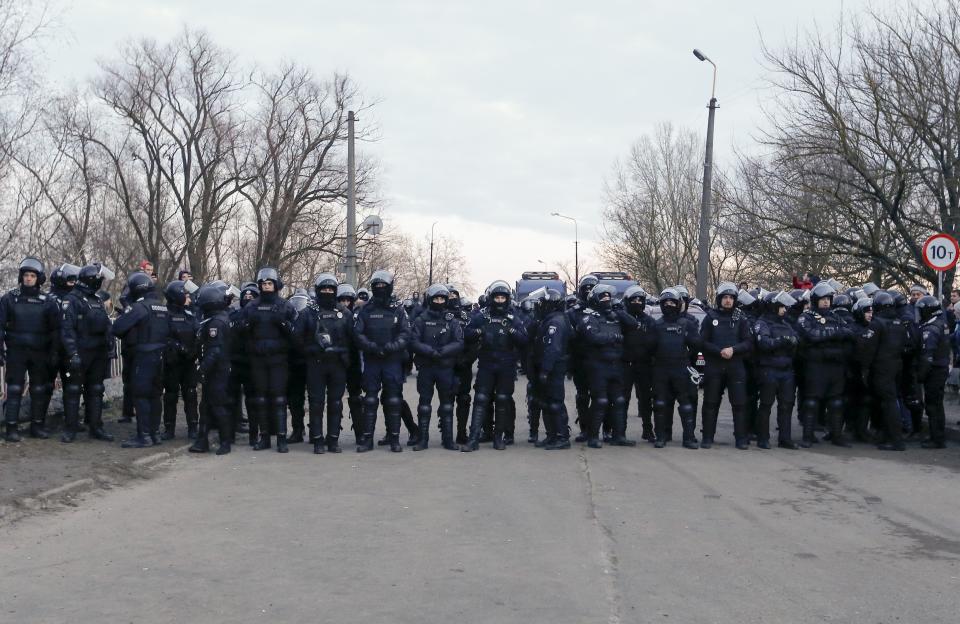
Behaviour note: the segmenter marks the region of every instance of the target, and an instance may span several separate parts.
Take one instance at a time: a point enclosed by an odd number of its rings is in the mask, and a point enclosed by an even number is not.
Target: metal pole
[[[702,193],[698,253],[698,259],[696,275],[696,297],[701,300],[706,300],[709,275],[710,234],[711,220],[712,161],[715,111],[717,107],[717,99],[713,96],[710,100],[704,165],[703,188]]]
[[[348,179],[347,202],[346,244],[345,267],[345,282],[357,287],[356,217],[355,194],[355,136],[354,129],[355,115],[353,111],[348,111]]]
[[[564,215],[554,211],[550,216],[554,216],[572,221],[575,227],[575,279],[574,290],[579,283],[579,273],[578,250],[578,242],[579,238],[578,229],[578,223],[575,218]]]
[[[434,222],[431,227],[430,247],[429,268],[429,274],[427,287],[433,284],[433,263],[434,241],[434,229],[437,222]]]

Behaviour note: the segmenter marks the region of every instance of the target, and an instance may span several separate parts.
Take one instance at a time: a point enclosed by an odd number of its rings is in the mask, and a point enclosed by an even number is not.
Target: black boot
[[[188,439],[192,440],[196,439],[197,435],[197,423],[188,423]]]
[[[798,448],[797,444],[792,441],[793,440],[787,439],[781,439],[778,443],[778,447],[791,450],[797,450]]]
[[[207,453],[210,449],[208,430],[206,424],[200,424],[197,435],[195,440],[188,450],[190,453]]]
[[[114,436],[105,431],[102,415],[103,407],[103,398],[102,394],[94,394],[84,399],[88,402],[89,406],[86,410],[88,425],[88,438],[108,442],[113,442]]]
[[[683,433],[683,437],[682,446],[687,449],[696,450],[701,447],[695,436],[696,423],[695,422],[695,415],[692,406],[681,406],[678,410],[680,417]]]
[[[418,406],[418,419],[419,439],[413,449],[415,451],[420,451],[428,449],[429,439],[429,429],[431,414],[431,405],[425,406]]]
[[[228,439],[221,439],[217,450],[215,455],[225,455],[231,453],[231,441]]]
[[[293,428],[292,432],[288,438],[287,437],[287,442],[291,444],[296,443],[304,443],[304,430],[296,428]]]
[[[613,436],[610,443],[613,446],[620,446],[631,447],[636,446],[637,442],[626,437],[627,415],[625,409],[625,404],[622,406],[616,404],[611,408],[614,410],[613,417]]]
[[[272,448],[271,442],[271,438],[268,432],[262,432],[253,446],[253,451],[267,450]]]
[[[820,442],[816,437],[815,430],[819,409],[819,402],[815,399],[806,399],[803,404],[801,413],[802,431],[802,439],[798,446],[805,448],[811,448],[813,444]]]
[[[478,451],[481,437],[481,431],[486,415],[487,406],[483,405],[486,401],[482,400],[475,400],[471,417],[469,437],[466,444],[462,445],[460,451],[467,452]]]
[[[363,408],[362,433],[362,437],[357,446],[357,452],[368,452],[374,450],[373,442],[376,422],[378,403],[375,397],[367,397],[364,401]]]
[[[468,394],[464,400],[463,394],[457,397],[456,412],[456,423],[457,427],[456,438],[455,442],[459,445],[466,444],[468,439],[467,432],[467,428],[470,412],[470,397]]]
[[[134,407],[136,423],[136,432],[132,437],[121,443],[122,448],[146,448],[154,445],[150,437],[150,412],[152,408],[152,403],[150,398],[134,398]],[[88,394],[85,398],[87,405],[88,422],[91,414],[89,402],[91,397]]]
[[[324,441],[315,439],[313,443],[313,454],[325,454],[326,450]]]
[[[287,440],[287,436],[284,434],[277,434],[277,453],[288,453],[289,451]]]
[[[408,438],[406,446],[411,447],[417,445],[421,434],[418,424],[414,420],[413,415],[408,403],[405,399],[401,399],[400,413],[400,417],[408,433]],[[398,427],[398,437],[399,435],[399,425]]]
[[[441,441],[444,449],[453,451],[460,450],[454,440],[453,421],[453,409],[452,404],[442,404],[438,407],[438,417],[440,418],[441,430]]]
[[[503,433],[499,432],[495,432],[493,439],[493,448],[496,450],[506,450],[506,445],[503,438]]]
[[[42,439],[49,439],[49,432],[45,428],[45,424],[43,420],[30,422],[29,434],[31,438]]]

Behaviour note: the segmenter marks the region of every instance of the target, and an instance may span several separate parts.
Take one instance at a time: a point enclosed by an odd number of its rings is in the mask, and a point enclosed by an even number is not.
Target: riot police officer
[[[6,363],[5,380],[7,385],[4,409],[5,441],[19,442],[19,415],[26,378],[29,374],[31,403],[29,433],[31,437],[45,439],[49,437],[45,427],[46,413],[52,395],[51,366],[58,353],[50,338],[59,330],[59,309],[54,299],[41,292],[40,288],[46,280],[42,263],[37,258],[27,257],[19,264],[18,287],[4,294],[0,301],[0,367]]]
[[[307,366],[300,348],[289,349],[288,380],[287,399],[290,416],[291,432],[287,439],[287,443],[302,443],[304,440],[306,411],[305,413],[307,385]],[[298,316],[311,303],[311,298],[305,289],[298,287],[288,301]]]
[[[944,388],[948,375],[950,360],[950,332],[939,301],[934,296],[924,295],[915,301],[914,305],[919,317],[922,338],[920,354],[918,358],[918,378],[923,388],[925,410],[928,416],[929,428],[929,438],[922,443],[922,448],[941,449],[946,447],[944,401]]]
[[[426,307],[412,323],[411,344],[418,372],[417,385],[419,396],[417,412],[420,438],[414,450],[419,452],[428,448],[429,432],[433,394],[435,388],[439,399],[437,414],[440,425],[442,447],[448,450],[458,450],[454,441],[453,422],[453,404],[455,387],[454,364],[464,345],[463,328],[459,320],[448,308],[449,291],[444,284],[432,284],[425,292]]]
[[[58,310],[58,325],[61,306],[67,295],[72,291],[75,285],[81,267],[65,262],[52,271],[50,277],[51,286],[49,290],[48,295],[54,302]],[[55,387],[55,382],[58,375],[61,381],[61,387],[65,387],[67,383],[68,369],[59,329],[50,336],[51,348],[55,352],[51,354],[51,367],[49,375],[51,387]],[[77,430],[85,430],[84,427]]]
[[[627,313],[638,321],[638,326],[624,333],[624,369],[626,410],[628,410],[632,391],[636,393],[638,415],[642,425],[641,439],[653,442],[655,438],[653,431],[652,413],[653,407],[652,380],[652,359],[653,349],[656,343],[655,322],[645,311],[648,295],[640,285],[628,287],[622,299]]]
[[[220,444],[215,454],[222,455],[230,453],[233,439],[233,419],[230,413],[231,398],[227,390],[230,366],[231,326],[227,294],[222,287],[207,284],[197,292],[197,304],[205,317],[199,324],[197,344],[199,351],[198,373],[203,385],[203,403],[200,415],[196,440],[188,451],[196,453],[205,453],[209,451],[209,439],[210,419],[216,420]]]
[[[877,335],[873,328],[873,300],[865,296],[858,299],[853,305],[851,311],[853,322],[847,326],[853,334],[853,348],[845,390],[850,404],[847,412],[849,416],[847,424],[848,430],[852,430],[856,439],[861,442],[869,441],[868,427],[875,402],[870,391],[871,368],[876,351]]]
[[[162,438],[166,440],[174,439],[177,413],[178,397],[182,395],[189,439],[195,439],[197,434],[198,418],[198,403],[196,369],[198,320],[193,316],[191,295],[198,290],[194,283],[177,280],[169,283],[164,291],[169,317],[171,338],[164,365],[164,407],[163,411],[164,431]]]
[[[770,416],[774,399],[777,403],[778,447],[789,449],[797,449],[791,435],[791,421],[796,392],[796,384],[793,367],[799,339],[793,328],[786,320],[786,312],[796,301],[785,291],[778,293],[769,293],[764,301],[765,312],[754,324],[753,332],[756,346],[755,362],[756,383],[759,391],[759,400],[756,424],[757,446],[763,449],[770,449]]]
[[[246,346],[250,355],[250,377],[254,391],[253,405],[258,420],[259,438],[253,449],[258,450],[270,449],[271,424],[276,432],[278,453],[287,453],[287,419],[288,355],[296,313],[292,306],[279,295],[283,283],[277,270],[271,266],[259,269],[256,282],[261,295],[245,305],[240,316],[239,326],[246,336]]]
[[[362,366],[360,354],[353,339],[351,339],[349,347],[349,362],[346,373],[346,383],[347,401],[351,419],[351,427],[354,431],[356,443],[359,444],[363,434],[363,405]],[[357,297],[356,291],[351,284],[340,284],[337,289],[337,302],[353,314]]]
[[[711,448],[714,439],[721,399],[726,389],[733,414],[736,447],[742,450],[748,448],[746,378],[744,359],[753,349],[749,325],[745,316],[735,306],[738,293],[737,286],[730,282],[720,282],[716,294],[716,309],[709,310],[701,326],[701,346],[705,357],[704,388],[702,415],[703,438],[700,444],[701,448]]]
[[[104,381],[109,375],[109,356],[112,344],[110,332],[111,323],[103,304],[97,293],[106,279],[111,279],[115,276],[109,269],[99,264],[89,264],[80,269],[75,288],[61,304],[61,340],[69,369],[68,382],[63,389],[64,413],[64,431],[61,441],[68,443],[74,440],[78,425],[81,392],[84,398],[86,420],[90,438],[112,441],[113,437],[104,431],[102,420]]]
[[[570,449],[568,413],[565,404],[565,388],[564,383],[568,358],[568,347],[573,331],[566,314],[565,300],[556,289],[547,289],[543,296],[537,299],[535,310],[538,321],[531,342],[531,368],[527,373],[533,380],[541,408],[546,438],[542,447],[548,450]]]
[[[409,323],[403,307],[392,299],[394,280],[393,274],[385,270],[377,270],[371,278],[370,287],[373,292],[369,302],[363,305],[355,315],[354,335],[359,349],[363,353],[364,419],[363,436],[357,448],[358,453],[373,450],[378,403],[383,403],[387,435],[391,452],[402,452],[402,447],[399,441],[402,403],[403,367],[410,336]]]
[[[249,446],[254,446],[259,438],[259,426],[254,400],[255,394],[249,371],[249,358],[246,350],[245,337],[238,328],[230,333],[230,344],[228,350],[230,358],[230,370],[228,378],[228,394],[230,398],[231,420],[235,433],[249,433]],[[259,296],[259,289],[256,283],[248,282],[242,285],[238,307],[229,311],[230,320],[232,327],[239,328],[244,307]],[[249,419],[244,418],[244,403]]]
[[[148,274],[136,271],[128,279],[127,284],[132,304],[115,322],[112,329],[113,334],[122,339],[131,341],[133,352],[130,362],[132,367],[130,388],[133,397],[137,428],[135,436],[123,442],[123,448],[140,448],[160,444],[159,429],[160,420],[159,403],[164,381],[164,357],[171,339],[170,311],[151,296],[155,290],[155,284]]]
[[[600,429],[609,409],[613,423],[613,435],[610,443],[616,446],[635,446],[636,442],[625,437],[626,421],[626,402],[624,396],[622,363],[624,355],[623,338],[625,332],[637,330],[640,324],[621,307],[613,308],[613,297],[616,293],[615,287],[605,284],[598,284],[592,289],[589,300],[589,306],[581,315],[576,329],[578,342],[584,359],[579,363],[587,372],[590,396],[588,443],[588,448],[601,448]]]
[[[571,356],[568,367],[568,374],[572,375],[575,388],[575,404],[580,433],[575,439],[576,442],[586,442],[588,438],[590,417],[589,412],[590,399],[588,373],[580,364],[583,359],[583,350],[575,331],[570,343]],[[580,318],[588,307],[588,300],[593,288],[600,282],[595,275],[585,275],[580,281],[577,287],[577,301],[570,306],[567,311],[570,326],[574,328],[578,327]]]
[[[897,388],[902,388],[903,366],[905,357],[911,357],[912,339],[911,321],[899,317],[895,297],[886,291],[877,291],[873,297],[873,314],[872,327],[877,334],[875,351],[870,367],[871,375],[870,386],[882,415],[885,440],[877,446],[880,450],[895,451],[906,450],[902,439],[903,425],[901,419],[900,402]]]
[[[478,342],[469,342],[465,341],[464,348],[458,355],[454,366],[455,386],[455,412],[457,432],[455,443],[461,446],[467,442],[467,427],[469,419],[471,403],[471,390],[473,379],[473,365],[478,356]],[[472,310],[466,307],[467,300],[461,296],[460,289],[451,283],[447,288],[450,293],[448,300],[448,308],[461,325],[461,334],[469,323],[472,315]]]
[[[479,342],[478,368],[474,388],[473,410],[468,443],[460,448],[465,452],[478,450],[482,426],[492,403],[494,415],[493,445],[496,450],[505,450],[504,433],[513,429],[507,421],[512,414],[511,405],[516,378],[516,367],[520,348],[527,340],[522,322],[510,311],[511,290],[506,282],[499,280],[491,284],[487,291],[488,307],[472,318],[465,331],[465,339]]]
[[[663,448],[668,440],[668,427],[672,420],[673,406],[675,402],[683,430],[683,447],[690,449],[699,449],[699,444],[695,437],[696,415],[690,395],[692,384],[690,362],[698,347],[699,339],[693,326],[681,316],[682,301],[679,293],[672,287],[661,292],[658,300],[662,316],[655,322],[654,329],[656,337],[652,353],[654,364],[652,379],[654,396],[654,416],[655,448]]]
[[[353,323],[353,315],[349,309],[337,303],[338,280],[331,273],[321,273],[314,281],[315,300],[299,313],[295,326],[295,334],[299,348],[306,363],[306,385],[309,398],[310,436],[315,455],[327,452],[340,453],[339,440],[343,410],[343,397],[346,390],[348,369],[350,364]],[[325,406],[327,418],[326,436],[324,436],[324,410]]]
[[[803,428],[803,436],[800,446],[807,448],[817,441],[814,431],[820,410],[825,408],[832,444],[839,446],[849,446],[842,435],[843,413],[843,401],[849,344],[853,333],[831,309],[834,288],[822,280],[810,292],[810,309],[801,314],[798,323],[798,332],[803,349],[804,375],[803,401],[800,414]]]

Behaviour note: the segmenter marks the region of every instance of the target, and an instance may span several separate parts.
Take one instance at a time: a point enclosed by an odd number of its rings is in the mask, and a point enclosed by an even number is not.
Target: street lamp
[[[433,262],[434,240],[434,231],[435,225],[439,222],[434,222],[431,227],[430,246],[429,268],[428,287],[433,284]]]
[[[579,274],[578,251],[578,226],[577,221],[575,218],[564,215],[554,211],[550,216],[554,216],[572,221],[573,221],[575,228],[575,282],[574,289],[579,285]]]
[[[693,53],[697,60],[709,62],[713,68],[713,77],[709,105],[708,124],[704,165],[703,186],[701,204],[700,224],[697,267],[696,274],[696,295],[698,299],[706,300],[707,294],[707,282],[709,270],[710,232],[711,219],[710,206],[712,182],[712,161],[715,111],[717,107],[717,100],[715,96],[715,90],[717,70],[716,64],[698,49],[694,49]]]

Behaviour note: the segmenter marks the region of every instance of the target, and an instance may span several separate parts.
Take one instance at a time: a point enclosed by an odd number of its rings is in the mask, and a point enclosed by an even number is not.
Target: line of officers
[[[517,304],[506,281],[493,282],[474,309],[453,285],[433,284],[425,292],[424,305],[404,305],[394,297],[392,273],[378,270],[360,293],[327,272],[316,277],[312,292],[282,298],[283,281],[275,268],[266,267],[239,290],[219,280],[198,287],[189,280],[174,280],[159,294],[151,276],[138,271],[129,275],[122,299],[123,313],[111,322],[100,288],[113,274],[103,265],[61,265],[52,273],[50,292],[40,291],[46,277],[41,261],[27,257],[19,267],[18,286],[0,298],[0,323],[6,368],[5,440],[19,441],[18,418],[27,375],[31,394],[30,436],[43,438],[53,379],[59,374],[64,388],[64,442],[71,442],[84,426],[91,438],[112,441],[102,422],[103,394],[115,337],[120,339],[124,379],[124,411],[136,418],[136,433],[122,445],[139,449],[174,438],[178,403],[182,399],[193,452],[208,452],[210,430],[219,430],[217,454],[229,453],[236,433],[248,433],[253,449],[287,452],[289,443],[310,440],[315,453],[338,452],[345,395],[359,452],[372,451],[378,410],[382,408],[387,434],[379,443],[399,453],[401,423],[415,451],[428,449],[434,392],[439,398],[437,416],[443,449],[470,452],[486,441],[499,451],[513,443],[517,410],[513,398],[519,361],[527,377],[528,442],[549,450],[570,448],[570,427],[565,401],[565,378],[573,377],[579,441],[592,448],[636,445],[626,436],[628,401],[636,394],[643,438],[660,449],[672,440],[674,411],[679,415],[685,448],[711,448],[724,392],[732,408],[736,448],[770,448],[770,415],[776,402],[778,446],[797,449],[791,433],[793,408],[798,401],[802,448],[817,443],[816,428],[824,427],[832,444],[849,447],[848,434],[886,450],[904,450],[903,429],[919,428],[924,406],[929,419],[928,449],[945,447],[943,392],[950,360],[949,329],[938,301],[927,294],[914,301],[870,284],[841,293],[837,285],[823,280],[808,292],[749,293],[726,281],[718,285],[714,308],[705,307],[702,320],[691,314],[690,294],[681,286],[666,289],[655,299],[660,315],[647,314],[648,296],[640,286],[630,287],[618,301],[616,290],[588,274],[570,299],[551,289],[541,289]],[[416,419],[403,395],[403,384],[415,364],[418,373]],[[701,439],[695,437],[698,388],[702,384]],[[699,353],[706,359],[702,376],[693,366]],[[82,396],[85,425],[79,423]]]

